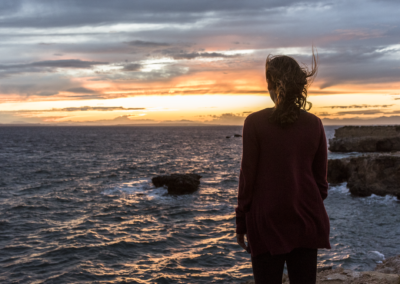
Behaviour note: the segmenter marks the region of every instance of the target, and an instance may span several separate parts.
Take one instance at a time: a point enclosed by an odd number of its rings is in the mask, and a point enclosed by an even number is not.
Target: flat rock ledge
[[[201,176],[196,174],[171,174],[173,175],[157,176],[152,178],[152,181],[155,186],[158,187],[166,186],[169,194],[177,195],[186,194],[192,193],[198,190],[199,185]]]
[[[335,137],[329,140],[329,150],[333,152],[381,152],[400,151],[400,126],[345,126],[335,130]]]
[[[333,270],[326,270],[322,271],[317,274],[317,284],[400,284],[400,255],[393,257],[389,258],[375,268],[375,271],[358,272],[341,268]],[[282,283],[289,284],[289,280],[287,275],[283,275]],[[242,282],[242,284],[255,284],[254,280],[250,280],[246,282]]]
[[[328,160],[328,182],[332,184],[347,182],[347,186],[352,194],[364,197],[369,196],[373,194],[381,196],[390,195],[396,196],[400,200],[400,152],[388,154],[373,154],[365,155],[353,158],[338,159]]]

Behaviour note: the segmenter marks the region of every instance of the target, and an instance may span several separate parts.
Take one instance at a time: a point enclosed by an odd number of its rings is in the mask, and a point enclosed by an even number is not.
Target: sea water
[[[252,278],[250,256],[236,244],[234,207],[235,208],[242,147],[241,138],[224,138],[241,132],[242,127],[0,127],[0,283],[238,283]],[[318,265],[349,268],[357,270],[371,270],[384,259],[400,253],[400,202],[392,196],[359,198],[350,195],[345,183],[330,188],[325,204],[331,223],[331,250],[319,250]],[[150,179],[156,175],[172,173],[196,173],[202,176],[199,190],[191,195],[169,196],[164,188],[154,188]],[[360,155],[359,153],[337,154],[329,153],[329,159]],[[325,127],[327,138],[333,137],[334,127]]]

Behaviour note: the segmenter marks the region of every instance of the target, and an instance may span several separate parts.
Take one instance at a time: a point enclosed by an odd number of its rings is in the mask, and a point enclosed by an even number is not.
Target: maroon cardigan
[[[327,173],[327,147],[325,133],[321,120],[313,114],[302,111],[297,121],[292,125],[284,129],[275,124],[268,121],[272,108],[253,113],[246,118],[243,130],[243,149],[238,192],[238,205],[236,209],[236,234],[247,234],[248,243],[252,256],[269,252],[273,255],[287,253],[296,248],[330,248],[329,235],[330,225],[323,201],[327,196],[328,192]]]

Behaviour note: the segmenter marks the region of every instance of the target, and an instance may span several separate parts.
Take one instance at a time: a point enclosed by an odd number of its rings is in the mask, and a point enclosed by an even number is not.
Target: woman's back
[[[274,254],[286,253],[297,247],[322,247],[329,248],[329,220],[322,201],[327,195],[328,185],[326,181],[327,157],[326,141],[323,127],[319,118],[305,111],[301,111],[297,120],[290,126],[283,128],[268,119],[274,109],[265,109],[248,116],[243,129],[243,155],[239,188],[238,213],[238,229],[244,226],[247,234],[253,256],[267,252]],[[245,220],[240,220],[240,212],[245,212]]]

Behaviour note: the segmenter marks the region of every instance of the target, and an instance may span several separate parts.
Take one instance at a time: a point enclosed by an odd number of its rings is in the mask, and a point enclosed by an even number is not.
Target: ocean
[[[207,127],[0,127],[0,283],[240,283],[252,278],[250,256],[236,244],[234,211],[237,201],[236,197],[241,156],[241,138],[224,138],[241,132],[242,127],[211,126]],[[331,223],[331,250],[319,250],[318,267],[341,267],[359,270],[371,270],[383,259],[400,253],[400,202],[395,198],[374,196],[363,198],[351,196],[345,183],[330,188],[325,204]],[[156,175],[172,173],[196,173],[202,176],[199,190],[191,195],[169,196],[164,188],[154,188],[150,179]],[[337,154],[329,153],[329,159],[360,155],[360,153]],[[335,127],[325,127],[327,138],[333,137]]]

